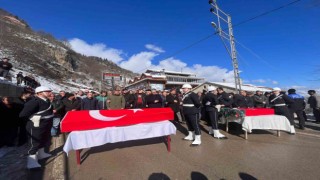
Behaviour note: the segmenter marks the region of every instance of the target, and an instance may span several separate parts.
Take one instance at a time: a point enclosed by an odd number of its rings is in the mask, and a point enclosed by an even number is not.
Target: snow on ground
[[[12,83],[16,84],[16,75],[18,72],[22,72],[23,76],[27,76],[26,75],[30,76],[30,75],[34,77],[36,81],[37,81],[42,85],[40,86],[45,86],[53,90],[53,92],[57,93],[58,92],[61,90],[63,90],[67,92],[72,92],[77,91],[81,88],[84,88],[91,89],[91,88],[83,84],[76,83],[69,81],[67,81],[67,83],[72,85],[73,86],[58,83],[53,80],[48,79],[41,76],[36,76],[32,73],[18,69],[13,68],[14,72],[15,73],[11,72],[12,78]],[[11,82],[6,82],[9,83]]]
[[[50,43],[50,42],[43,38],[38,37],[30,35],[31,34],[27,34],[17,33],[19,34],[15,34],[15,36],[26,39],[36,42],[37,42],[47,45],[48,47],[57,48],[58,48],[64,51],[68,51],[66,49],[60,46],[58,46],[54,44]]]

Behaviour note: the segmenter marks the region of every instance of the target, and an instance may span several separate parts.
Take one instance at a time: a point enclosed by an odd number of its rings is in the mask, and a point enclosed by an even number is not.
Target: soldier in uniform
[[[185,137],[184,140],[188,140],[193,141],[191,145],[200,145],[201,143],[201,133],[199,125],[199,119],[197,119],[197,115],[199,112],[199,107],[201,106],[198,95],[191,91],[192,87],[190,84],[184,84],[182,87],[183,92],[183,96],[182,100],[183,104],[183,111],[188,128],[188,136]]]
[[[219,105],[223,106],[221,107],[231,108],[233,103],[233,101],[229,96],[229,94],[224,91],[222,87],[218,87],[217,89],[218,93],[218,101]]]
[[[29,157],[28,155],[27,169],[35,168],[39,168],[42,166],[38,162],[38,160],[50,157],[52,155],[45,152],[44,149],[50,142],[51,134],[51,130],[53,118],[53,108],[48,98],[51,94],[52,89],[51,91],[48,87],[40,86],[35,89],[36,96],[24,104],[24,107],[19,114],[20,118],[25,118],[30,120],[27,123],[26,127],[28,134],[29,145],[30,147],[28,151]]]
[[[290,104],[294,103],[292,99],[287,96],[286,94],[280,93],[281,91],[281,89],[277,87],[273,88],[273,94],[269,97],[270,103],[270,105],[272,105],[275,111],[275,114],[285,116],[289,121],[291,126],[291,130],[290,132],[291,134],[295,134],[294,123],[294,119],[293,114],[291,114],[287,106]]]
[[[215,88],[211,86],[208,87],[208,92],[204,97],[202,101],[203,106],[205,110],[205,114],[207,122],[209,126],[209,134],[213,134],[214,136],[214,138],[221,139],[226,139],[226,137],[222,134],[219,132],[218,125],[218,115],[217,117],[218,112],[215,106],[218,105],[218,101],[217,97],[214,93]]]

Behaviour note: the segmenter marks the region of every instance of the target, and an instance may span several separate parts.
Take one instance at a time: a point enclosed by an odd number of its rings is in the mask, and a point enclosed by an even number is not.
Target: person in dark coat
[[[159,94],[162,99],[162,107],[168,107],[168,104],[166,99],[167,97],[168,94],[169,96],[169,91],[167,90],[163,90],[161,94],[160,92]]]
[[[19,113],[19,109],[15,105],[13,102],[13,98],[11,97],[5,96],[1,98],[0,107],[0,113],[3,117],[1,118],[0,133],[0,147],[4,146],[5,145],[10,147],[15,145],[15,140],[17,136],[18,129]]]
[[[281,93],[281,89],[277,87],[275,88],[273,88],[273,94],[271,95],[269,100],[270,104],[271,105],[272,105],[275,111],[275,114],[285,116],[289,121],[291,126],[291,130],[290,132],[291,134],[295,134],[294,123],[294,118],[293,114],[289,111],[288,106],[289,105],[295,102],[285,94]]]
[[[267,100],[266,103],[266,108],[270,108],[271,107],[269,103],[269,99],[271,95],[271,93],[269,92],[265,92],[264,95]]]
[[[98,101],[97,99],[93,97],[93,93],[92,92],[88,92],[87,95],[87,97],[83,99],[82,98],[81,105],[81,110],[98,110],[99,108]]]
[[[25,81],[24,78],[24,77],[22,73],[23,72],[20,72],[16,75],[17,85],[23,84],[21,83]],[[24,82],[24,84],[25,84],[25,83]]]
[[[264,96],[260,90],[257,90],[255,95],[253,97],[254,103],[254,107],[261,108],[265,108],[267,104],[268,100],[266,97],[267,96]]]
[[[229,96],[229,94],[225,92],[223,88],[222,87],[218,87],[217,89],[218,93],[218,102],[220,106],[221,104],[221,107],[230,108],[232,107],[233,101]]]
[[[145,102],[145,97],[146,95],[144,94],[142,89],[139,89],[137,93],[135,95],[135,108],[144,108],[146,107]]]
[[[55,98],[61,101],[62,101],[66,98],[65,94],[66,96],[66,92],[64,90],[60,90],[59,93]]]
[[[160,95],[159,95],[155,89],[152,89],[151,94],[150,94],[145,97],[146,103],[146,107],[151,108],[161,108],[162,106],[162,99]],[[151,92],[149,90],[149,89],[147,91]]]
[[[18,146],[21,146],[27,143],[27,135],[26,126],[28,119],[19,118],[18,125],[19,130],[18,133]],[[28,101],[29,101],[32,95],[32,92],[27,90],[26,90],[22,92],[20,96],[14,99],[14,103],[18,109],[18,114],[21,112],[24,107],[24,104]]]
[[[52,126],[53,116],[53,108],[48,98],[52,92],[49,88],[42,86],[35,88],[35,93],[36,93],[35,97],[26,102],[23,109],[19,114],[20,118],[29,118],[26,128],[29,136],[29,146],[28,155],[29,153],[27,167],[29,169],[35,168],[39,168],[42,166],[38,163],[38,159],[42,159],[50,157],[52,155],[45,152],[44,148],[49,146],[51,137],[50,132]]]
[[[53,125],[51,129],[51,136],[56,137],[58,136],[59,132],[60,122],[63,117],[64,111],[63,113],[64,107],[62,101],[59,99],[55,98],[55,95],[52,93],[49,97],[50,102],[53,107],[53,111],[54,115],[53,120]]]
[[[135,95],[133,94],[129,91],[127,90],[129,89],[124,88],[123,91],[123,95],[125,99],[125,107],[126,109],[130,109],[135,108]]]
[[[254,106],[254,101],[253,96],[254,96],[253,92],[246,92],[246,99],[248,107],[249,108],[253,108]]]
[[[235,94],[233,100],[233,107],[238,108],[248,108],[248,99],[246,91],[242,91],[244,90],[240,91],[240,94]]]
[[[317,95],[315,90],[309,90],[308,93],[311,96],[308,99],[308,104],[310,104],[310,108],[314,109],[313,110],[313,113],[316,120],[316,123],[320,124],[320,96]]]
[[[0,60],[0,76],[6,78],[8,76],[9,72],[12,68],[12,65],[9,61],[8,63],[9,59],[10,58],[3,58],[1,62]]]
[[[226,137],[222,134],[219,132],[218,125],[218,112],[216,108],[216,107],[218,104],[218,102],[217,95],[214,94],[215,88],[211,86],[208,87],[208,92],[204,97],[202,101],[203,106],[205,110],[205,114],[206,118],[209,128],[209,132],[210,136],[212,133],[214,136],[214,138],[221,139],[226,139]]]
[[[289,89],[288,92],[288,97],[292,99],[295,102],[293,103],[288,105],[289,109],[292,114],[296,113],[297,117],[299,121],[299,128],[303,130],[305,126],[305,119],[303,115],[303,112],[306,106],[306,104],[304,100],[304,97],[298,94],[296,94],[296,90],[294,89]]]
[[[199,125],[199,120],[197,114],[199,113],[199,109],[201,105],[199,100],[199,96],[193,92],[191,91],[192,87],[190,84],[185,84],[182,86],[183,92],[183,100],[182,98],[183,106],[183,110],[185,118],[187,123],[188,129],[188,135],[183,139],[191,141],[194,140],[191,145],[200,145],[201,143],[201,131]]]
[[[166,96],[166,98],[167,106],[171,108],[173,110],[174,114],[174,120],[177,122],[182,123],[182,118],[180,112],[180,107],[179,109],[180,103],[180,102],[179,98],[176,93],[176,89],[171,89],[170,92],[170,94]]]
[[[70,93],[66,93],[65,97],[62,101],[64,108],[64,112],[67,113],[69,111],[73,111],[80,110],[81,108],[81,101],[76,98],[74,94]]]

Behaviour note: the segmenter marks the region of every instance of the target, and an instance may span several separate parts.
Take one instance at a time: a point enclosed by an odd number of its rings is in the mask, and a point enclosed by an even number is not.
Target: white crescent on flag
[[[90,110],[89,113],[90,116],[95,119],[103,121],[115,121],[120,119],[126,116],[126,115],[115,117],[111,117],[105,116],[100,113],[100,110]]]

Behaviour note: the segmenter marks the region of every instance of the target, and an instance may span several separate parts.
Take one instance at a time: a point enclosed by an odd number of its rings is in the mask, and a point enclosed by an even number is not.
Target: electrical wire
[[[281,74],[292,81],[293,82],[297,84],[298,85],[300,85],[300,83],[299,83],[293,79],[289,76],[288,76],[284,73],[282,73],[282,71],[278,69],[267,61],[265,60],[251,49],[246,46],[238,41],[239,40],[234,39],[235,42],[243,48],[249,52],[253,55],[259,60],[268,66],[269,68],[278,73]]]
[[[239,26],[254,20],[258,18],[262,17],[269,14],[284,8],[299,2],[300,0],[296,0],[291,2],[276,8],[265,12],[248,19],[242,21],[234,25],[232,25],[232,28],[235,27]],[[163,59],[167,59],[172,57],[183,52],[188,49],[210,38],[219,33],[217,32],[214,33],[209,35],[208,35],[204,37],[199,40],[194,42],[187,46],[178,50],[169,56]],[[141,72],[147,69],[153,65],[151,65],[138,71],[136,72]]]

